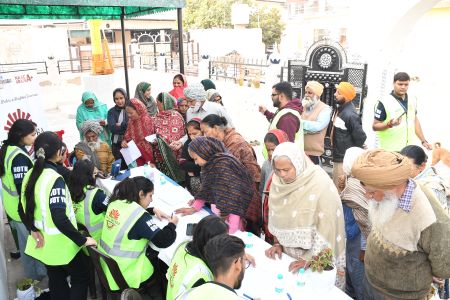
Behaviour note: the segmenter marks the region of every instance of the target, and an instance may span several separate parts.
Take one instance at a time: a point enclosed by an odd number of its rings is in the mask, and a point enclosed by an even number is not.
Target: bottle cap
[[[300,268],[299,271],[300,275],[301,274],[305,273],[305,269],[304,268]]]
[[[278,274],[277,277],[277,279],[283,279],[283,275],[282,274]]]

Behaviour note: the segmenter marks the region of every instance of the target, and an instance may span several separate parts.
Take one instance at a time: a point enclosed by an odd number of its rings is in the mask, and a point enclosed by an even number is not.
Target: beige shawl
[[[289,158],[296,169],[297,178],[294,182],[287,184],[274,173],[269,196],[269,230],[278,240],[283,247],[298,247],[306,250],[305,260],[316,254],[326,247],[333,249],[335,261],[345,260],[345,238],[343,210],[338,192],[330,178],[321,168],[313,164],[294,143],[281,143],[275,150],[273,154],[274,162],[278,156],[285,156]]]

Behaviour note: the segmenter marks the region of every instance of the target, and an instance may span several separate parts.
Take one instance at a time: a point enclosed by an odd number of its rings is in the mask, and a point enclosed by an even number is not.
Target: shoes
[[[10,257],[13,259],[19,259],[21,255],[19,251],[14,251],[16,252],[10,252]]]

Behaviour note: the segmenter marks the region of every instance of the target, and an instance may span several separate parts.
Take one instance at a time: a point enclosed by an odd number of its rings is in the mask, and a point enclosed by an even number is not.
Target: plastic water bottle
[[[285,284],[283,279],[283,275],[282,274],[278,274],[275,283],[275,292],[277,296],[277,298],[281,299],[282,295],[284,294],[285,288]]]
[[[247,238],[248,236],[245,246],[245,248],[253,248],[253,243],[252,238],[253,234],[251,232],[247,232]]]
[[[305,269],[303,268],[301,268],[298,273],[297,282],[297,286],[299,287],[301,287],[305,286],[305,278],[306,280]]]

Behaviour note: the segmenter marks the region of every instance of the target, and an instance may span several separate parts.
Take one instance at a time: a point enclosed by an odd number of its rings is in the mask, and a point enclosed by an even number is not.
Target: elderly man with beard
[[[115,160],[113,155],[111,149],[107,143],[100,140],[99,137],[103,130],[102,126],[98,122],[94,120],[88,120],[83,123],[81,127],[82,132],[84,137],[84,140],[75,145],[75,155],[78,160],[83,159],[87,159],[91,161],[97,169],[105,175],[110,173],[112,164]]]
[[[244,242],[238,237],[226,234],[221,234],[210,239],[207,243],[204,249],[206,261],[214,276],[214,281],[208,282],[198,287],[188,290],[177,298],[177,300],[203,300],[207,299],[236,300],[241,299],[234,290],[240,288],[245,274],[245,269],[249,267],[251,262],[246,259],[245,248]]]
[[[369,201],[369,215],[372,225],[372,229],[368,237],[365,258],[364,299],[430,299],[432,295],[431,284],[434,276],[447,279],[450,275],[450,220],[432,193],[426,190],[422,190],[411,177],[411,168],[409,159],[400,154],[379,149],[374,149],[366,152],[357,158],[351,170],[354,177],[360,180],[365,190],[365,194]]]
[[[324,152],[324,141],[326,132],[331,116],[331,107],[327,105],[320,100],[324,88],[323,85],[316,81],[309,81],[305,87],[305,95],[302,101],[302,105],[304,109],[301,115],[304,134],[304,148],[305,152],[316,165],[320,165],[320,157]]]

